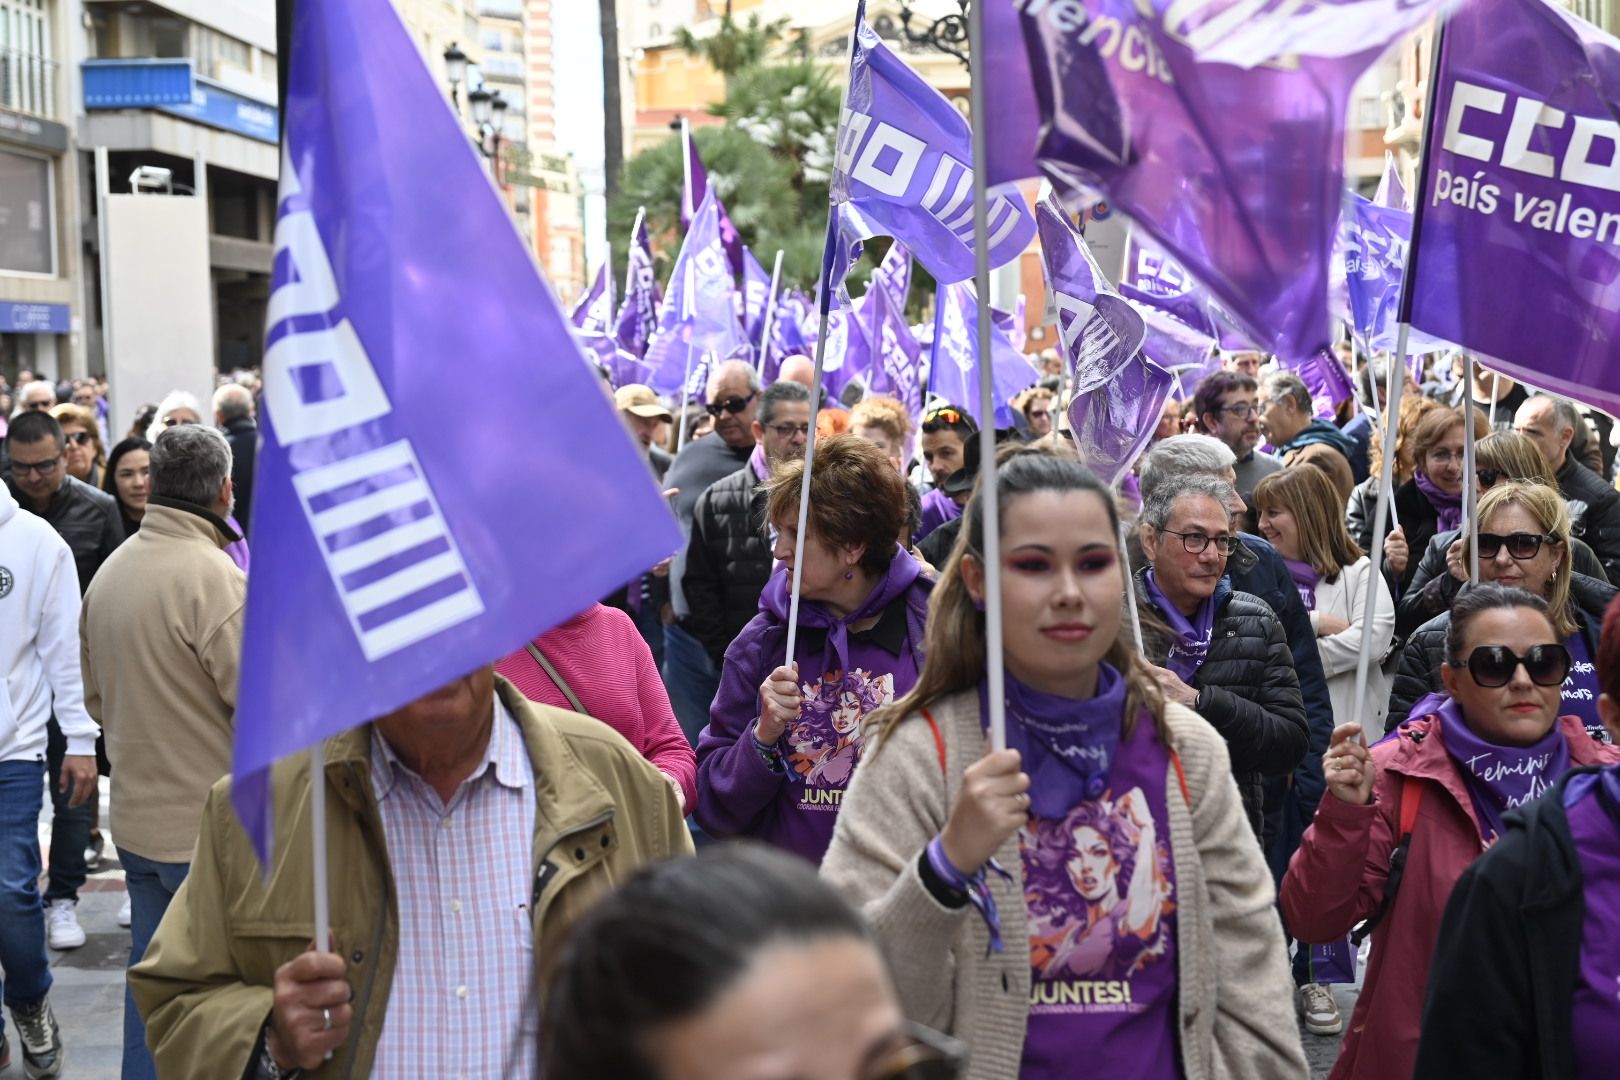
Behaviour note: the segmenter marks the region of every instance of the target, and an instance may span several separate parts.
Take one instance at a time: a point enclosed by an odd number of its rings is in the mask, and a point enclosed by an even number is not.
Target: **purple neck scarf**
[[[862,604],[847,616],[840,618],[815,601],[802,599],[798,612],[798,624],[802,626],[827,630],[826,649],[833,657],[826,668],[848,674],[849,626],[879,614],[893,602],[904,595],[921,575],[921,566],[912,556],[898,547],[885,575],[878,580]],[[782,567],[774,571],[762,594],[760,607],[785,624],[789,615],[791,575]],[[920,649],[921,641],[909,641],[913,651]]]
[[[1315,589],[1321,580],[1321,576],[1310,563],[1285,558],[1284,561],[1288,568],[1304,606],[1308,611],[1315,611]]]
[[[769,480],[771,473],[767,456],[762,443],[756,442],[754,449],[749,459],[749,463],[758,479],[762,483]]]
[[[1107,790],[1111,763],[1120,740],[1127,685],[1117,670],[1104,663],[1099,664],[1096,692],[1091,699],[1080,700],[1033,690],[1008,673],[1004,675],[1006,691],[1007,746],[1020,752],[1024,770],[1030,777],[1031,811],[1039,817],[1061,819],[1079,803],[1100,798]],[[988,726],[988,682],[980,682],[981,722]]]
[[[1502,813],[1540,797],[1570,768],[1569,746],[1562,730],[1557,724],[1544,738],[1527,747],[1504,746],[1486,741],[1469,728],[1455,701],[1448,701],[1438,709],[1444,746],[1455,763],[1471,796],[1485,842],[1493,842],[1503,829]]]
[[[1149,568],[1144,573],[1145,592],[1150,603],[1160,611],[1171,629],[1179,637],[1170,645],[1164,666],[1190,685],[1208,654],[1215,614],[1214,596],[1206,598],[1190,620],[1173,604],[1167,599],[1157,585],[1153,569]]]
[[[1461,494],[1447,494],[1423,473],[1418,472],[1413,475],[1419,489],[1436,512],[1438,521],[1438,530],[1443,532],[1460,528],[1462,512],[1461,501]]]

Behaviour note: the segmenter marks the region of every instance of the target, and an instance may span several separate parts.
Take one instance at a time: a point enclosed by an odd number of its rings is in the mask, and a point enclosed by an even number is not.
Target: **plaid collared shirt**
[[[531,987],[534,965],[530,912],[531,846],[535,820],[535,775],[518,723],[497,698],[491,738],[483,761],[446,804],[424,780],[405,766],[380,734],[373,738],[371,770],[397,893],[400,921],[398,959],[372,1077],[451,1080],[530,1078],[537,1074],[537,1011]]]

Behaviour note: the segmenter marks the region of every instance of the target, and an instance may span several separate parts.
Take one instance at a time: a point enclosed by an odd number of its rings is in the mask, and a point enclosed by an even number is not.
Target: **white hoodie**
[[[22,510],[4,485],[0,485],[0,674],[5,678],[4,693],[0,695],[0,761],[45,760],[48,721],[54,711],[71,755],[92,755],[99,728],[85,710],[79,652],[80,599],[74,561],[69,546],[44,519]]]

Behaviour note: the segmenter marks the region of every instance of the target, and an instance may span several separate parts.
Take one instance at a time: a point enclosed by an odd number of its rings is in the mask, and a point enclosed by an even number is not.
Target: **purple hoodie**
[[[900,550],[864,604],[846,619],[838,620],[813,601],[801,601],[796,656],[803,696],[800,717],[777,744],[783,759],[774,770],[756,749],[751,732],[760,712],[758,687],[785,658],[789,582],[786,570],[776,570],[761,597],[761,613],[748,623],[726,651],[720,685],[698,747],[698,800],[693,816],[707,833],[721,837],[749,836],[796,853],[818,864],[831,840],[841,798],[860,756],[863,722],[871,712],[908,692],[917,680],[929,592],[933,584],[910,554]],[[878,614],[879,622],[867,631],[848,635],[846,626]]]
[[[918,542],[942,524],[961,516],[962,508],[949,496],[936,487],[921,498],[919,529],[913,538],[913,543]]]

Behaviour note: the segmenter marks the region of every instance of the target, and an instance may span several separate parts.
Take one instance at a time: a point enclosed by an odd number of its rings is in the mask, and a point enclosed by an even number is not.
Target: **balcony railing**
[[[56,116],[55,88],[58,64],[36,54],[14,49],[0,49],[0,106],[52,119]]]

